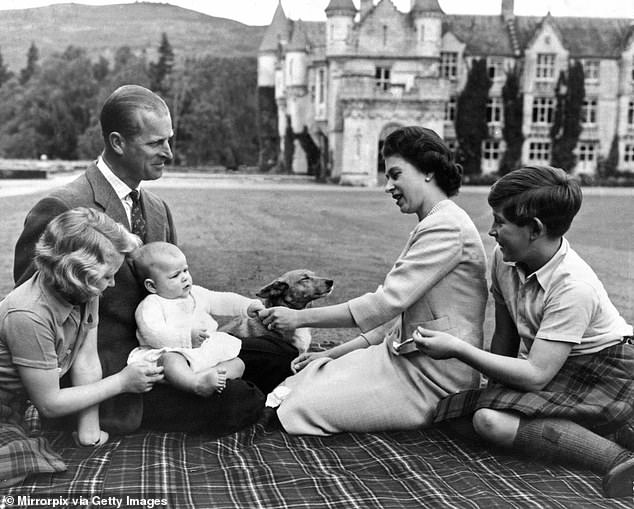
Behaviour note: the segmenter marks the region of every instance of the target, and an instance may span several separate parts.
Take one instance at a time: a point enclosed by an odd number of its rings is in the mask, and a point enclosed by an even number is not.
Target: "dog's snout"
[[[327,279],[325,282],[326,285],[330,288],[334,285],[334,281],[330,279]]]

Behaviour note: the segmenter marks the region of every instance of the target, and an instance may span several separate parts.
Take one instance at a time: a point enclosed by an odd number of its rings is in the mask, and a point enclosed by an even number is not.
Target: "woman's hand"
[[[162,366],[155,366],[149,363],[143,362],[133,362],[125,367],[120,373],[123,378],[123,392],[139,393],[148,392],[153,388],[154,384],[164,378]]]
[[[292,361],[291,362],[291,368],[294,374],[295,373],[299,372],[311,362],[319,358],[325,357],[329,357],[328,351],[323,351],[321,352],[306,352],[301,354]]]
[[[301,324],[299,322],[298,312],[299,311],[283,307],[273,307],[259,311],[258,316],[264,325],[270,330],[275,330],[282,333],[291,332],[298,328]]]
[[[455,357],[463,341],[450,334],[443,332],[427,329],[419,326],[412,335],[415,343],[418,350],[435,359],[445,359]]]

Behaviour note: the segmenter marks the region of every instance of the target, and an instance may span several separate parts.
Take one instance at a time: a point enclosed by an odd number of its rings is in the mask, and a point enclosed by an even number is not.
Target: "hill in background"
[[[91,6],[71,3],[54,5],[46,7],[0,11],[0,49],[4,62],[15,73],[25,66],[28,48],[33,41],[39,50],[40,61],[54,52],[62,52],[70,45],[85,48],[91,58],[96,60],[101,55],[111,60],[117,48],[128,45],[135,52],[146,51],[149,59],[154,60],[162,32],[166,33],[177,59],[206,55],[225,57],[256,56],[266,27],[249,26],[233,20],[213,17],[191,10],[167,4],[139,2],[132,4],[123,4],[104,6]]]

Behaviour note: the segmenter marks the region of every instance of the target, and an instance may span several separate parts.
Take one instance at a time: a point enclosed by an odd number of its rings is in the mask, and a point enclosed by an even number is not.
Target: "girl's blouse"
[[[60,377],[66,373],[73,363],[79,349],[83,343],[89,330],[97,327],[99,298],[95,297],[82,306],[76,306],[63,299],[56,291],[45,284],[37,271],[32,277],[10,293],[0,304],[0,386],[8,392],[17,393],[23,392],[24,388],[18,370],[18,366],[49,370],[57,369]]]

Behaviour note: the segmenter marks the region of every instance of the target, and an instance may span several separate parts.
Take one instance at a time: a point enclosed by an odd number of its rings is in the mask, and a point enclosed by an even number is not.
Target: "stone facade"
[[[348,185],[374,185],[381,176],[380,146],[386,135],[399,125],[420,124],[439,132],[449,144],[455,146],[454,120],[457,97],[465,84],[471,61],[486,57],[492,84],[489,94],[488,119],[491,137],[483,143],[482,172],[495,173],[504,150],[502,89],[507,71],[517,65],[522,69],[521,83],[524,100],[522,162],[548,163],[550,159],[550,128],[556,102],[555,86],[561,70],[567,70],[571,61],[582,60],[585,73],[584,127],[577,146],[578,163],[574,171],[595,174],[600,158],[606,158],[615,137],[618,142],[619,170],[634,171],[634,20],[598,18],[521,17],[513,14],[513,0],[502,0],[499,16],[446,15],[435,0],[412,0],[409,13],[399,12],[390,0],[360,0],[359,9],[349,0],[331,0],[326,9],[327,22],[305,22],[288,20],[280,3],[262,41],[259,54],[258,87],[274,87],[278,109],[280,137],[282,141],[289,121],[294,134],[307,129],[333,179]],[[305,151],[297,138],[294,145],[293,173],[309,172]]]

